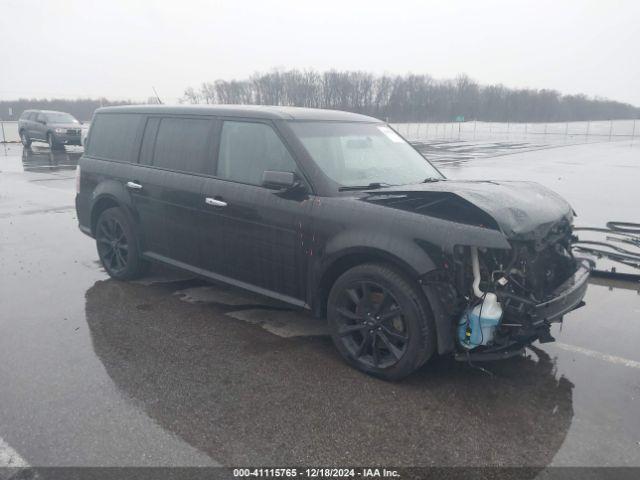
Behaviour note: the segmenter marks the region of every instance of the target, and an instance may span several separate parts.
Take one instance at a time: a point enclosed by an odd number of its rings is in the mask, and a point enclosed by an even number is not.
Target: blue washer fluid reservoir
[[[471,349],[481,345],[486,345],[492,342],[495,331],[501,320],[503,313],[502,308],[495,294],[491,293],[486,293],[482,302],[471,309],[467,309],[458,322],[458,341],[463,348]]]

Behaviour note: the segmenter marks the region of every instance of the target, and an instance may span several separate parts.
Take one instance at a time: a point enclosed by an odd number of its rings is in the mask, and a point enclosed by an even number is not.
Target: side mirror
[[[39,120],[35,120],[39,123],[43,125],[46,125],[46,121],[42,119],[37,119]]]
[[[262,184],[264,187],[272,189],[285,189],[287,190],[295,187],[297,183],[295,175],[293,172],[275,171],[264,171],[263,173]]]

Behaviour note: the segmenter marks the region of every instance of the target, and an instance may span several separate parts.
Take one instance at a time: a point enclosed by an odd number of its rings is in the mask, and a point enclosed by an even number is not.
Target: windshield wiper
[[[394,185],[382,182],[372,182],[367,185],[345,186],[339,187],[338,191],[350,191],[361,190],[376,189],[391,186],[396,186]]]
[[[424,183],[429,183],[442,181],[443,179],[435,177],[427,177],[426,179],[421,182]]]

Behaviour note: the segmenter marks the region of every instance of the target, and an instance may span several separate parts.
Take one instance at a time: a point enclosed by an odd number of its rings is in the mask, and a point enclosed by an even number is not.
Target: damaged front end
[[[591,265],[588,260],[574,257],[571,248],[571,223],[565,219],[555,225],[541,238],[509,238],[510,249],[491,249],[473,246],[457,245],[444,269],[432,273],[423,279],[423,287],[430,300],[441,299],[433,314],[445,315],[449,321],[445,350],[454,351],[458,360],[497,360],[520,354],[525,346],[537,340],[543,343],[553,341],[550,331],[551,323],[562,321],[563,315],[583,305],[583,298],[586,292]]]
[[[380,189],[367,197],[366,201],[409,212],[431,219],[424,232],[417,233],[416,243],[432,258],[435,268],[421,277],[419,281],[434,312],[439,354],[455,352],[458,359],[494,360],[519,354],[525,346],[537,340],[544,342],[553,341],[550,331],[551,323],[562,321],[563,315],[581,306],[592,265],[587,261],[573,256],[571,247],[574,212],[569,203],[556,193],[534,182],[443,180],[419,185]],[[439,220],[450,222],[444,226]]]

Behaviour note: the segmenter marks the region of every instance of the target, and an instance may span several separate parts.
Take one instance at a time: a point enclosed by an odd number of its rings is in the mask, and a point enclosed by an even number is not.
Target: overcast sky
[[[116,99],[147,100],[154,85],[166,102],[175,102],[187,86],[197,87],[204,81],[245,77],[256,71],[267,71],[275,68],[356,69],[382,73],[427,73],[436,78],[449,78],[463,72],[484,84],[499,82],[511,87],[553,88],[565,93],[584,93],[640,105],[640,1],[603,0],[585,1],[555,0],[516,1],[374,1],[330,0],[256,1],[199,1],[183,0],[148,2],[112,0],[64,0],[54,1],[0,0],[0,98],[103,96]]]

